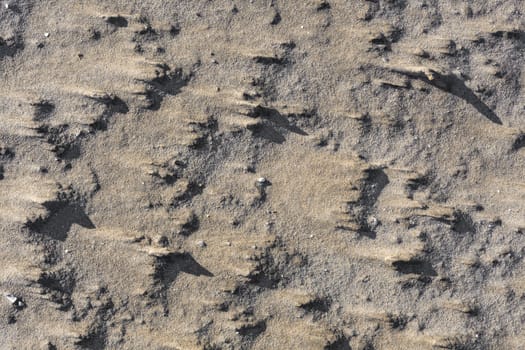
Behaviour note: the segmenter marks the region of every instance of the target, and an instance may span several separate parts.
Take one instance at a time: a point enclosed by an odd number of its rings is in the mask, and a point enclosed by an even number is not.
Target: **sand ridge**
[[[481,1],[462,5],[431,1],[262,1],[54,1],[11,0],[0,2],[0,291],[0,349],[519,349],[523,346],[525,214],[523,58],[525,38],[521,4],[511,1]]]

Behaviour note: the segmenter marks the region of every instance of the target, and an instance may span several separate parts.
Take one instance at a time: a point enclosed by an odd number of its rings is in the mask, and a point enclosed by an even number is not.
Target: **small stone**
[[[162,236],[157,237],[156,242],[160,247],[167,247],[169,244],[169,238],[164,235],[160,235]]]
[[[3,295],[5,296],[5,297],[15,308],[19,309],[23,308],[25,305],[23,301],[19,298],[12,294],[8,293],[7,293]]]
[[[204,242],[206,241],[199,240],[201,241],[197,241],[196,244],[197,246],[201,248],[204,248],[208,245]]]
[[[331,8],[331,7],[328,1],[323,0],[323,1],[320,2],[317,7],[317,11],[328,10]]]
[[[6,294],[4,295],[7,300],[12,304],[15,304],[13,303],[17,302],[18,298],[15,296],[11,294]]]
[[[51,35],[47,32],[45,33],[44,34],[45,37],[49,37]]]
[[[271,185],[271,182],[266,179],[267,178],[261,177],[256,180],[255,185],[258,189],[261,195],[263,195],[265,191],[266,187]]]
[[[374,229],[379,225],[379,221],[376,217],[372,216],[369,216],[367,220],[368,227],[373,230]]]

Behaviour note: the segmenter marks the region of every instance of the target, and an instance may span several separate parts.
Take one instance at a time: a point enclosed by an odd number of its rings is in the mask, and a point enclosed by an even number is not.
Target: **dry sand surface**
[[[525,3],[521,0],[440,1],[436,0],[196,0],[174,1],[148,0],[3,0],[0,7],[0,349],[326,349],[525,349],[525,304]]]

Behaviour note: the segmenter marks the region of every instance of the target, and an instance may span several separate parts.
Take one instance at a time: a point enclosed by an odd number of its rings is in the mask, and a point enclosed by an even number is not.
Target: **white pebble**
[[[18,298],[15,296],[11,294],[6,293],[5,295],[4,293],[5,298],[12,304],[15,304],[17,302]]]
[[[369,228],[373,230],[374,229],[378,226],[379,222],[377,218],[373,216],[370,216],[367,220],[367,221]]]
[[[4,293],[5,298],[14,306],[17,308],[22,308],[25,306],[24,302],[14,295],[10,294],[11,293],[6,293],[5,295]]]

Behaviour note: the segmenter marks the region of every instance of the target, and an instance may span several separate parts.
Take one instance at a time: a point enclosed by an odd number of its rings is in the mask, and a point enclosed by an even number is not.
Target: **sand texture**
[[[166,349],[181,350],[282,349],[363,350],[400,349],[525,349],[525,2],[518,0],[442,1],[434,0],[188,0],[182,1],[2,0],[0,12],[0,349]]]

